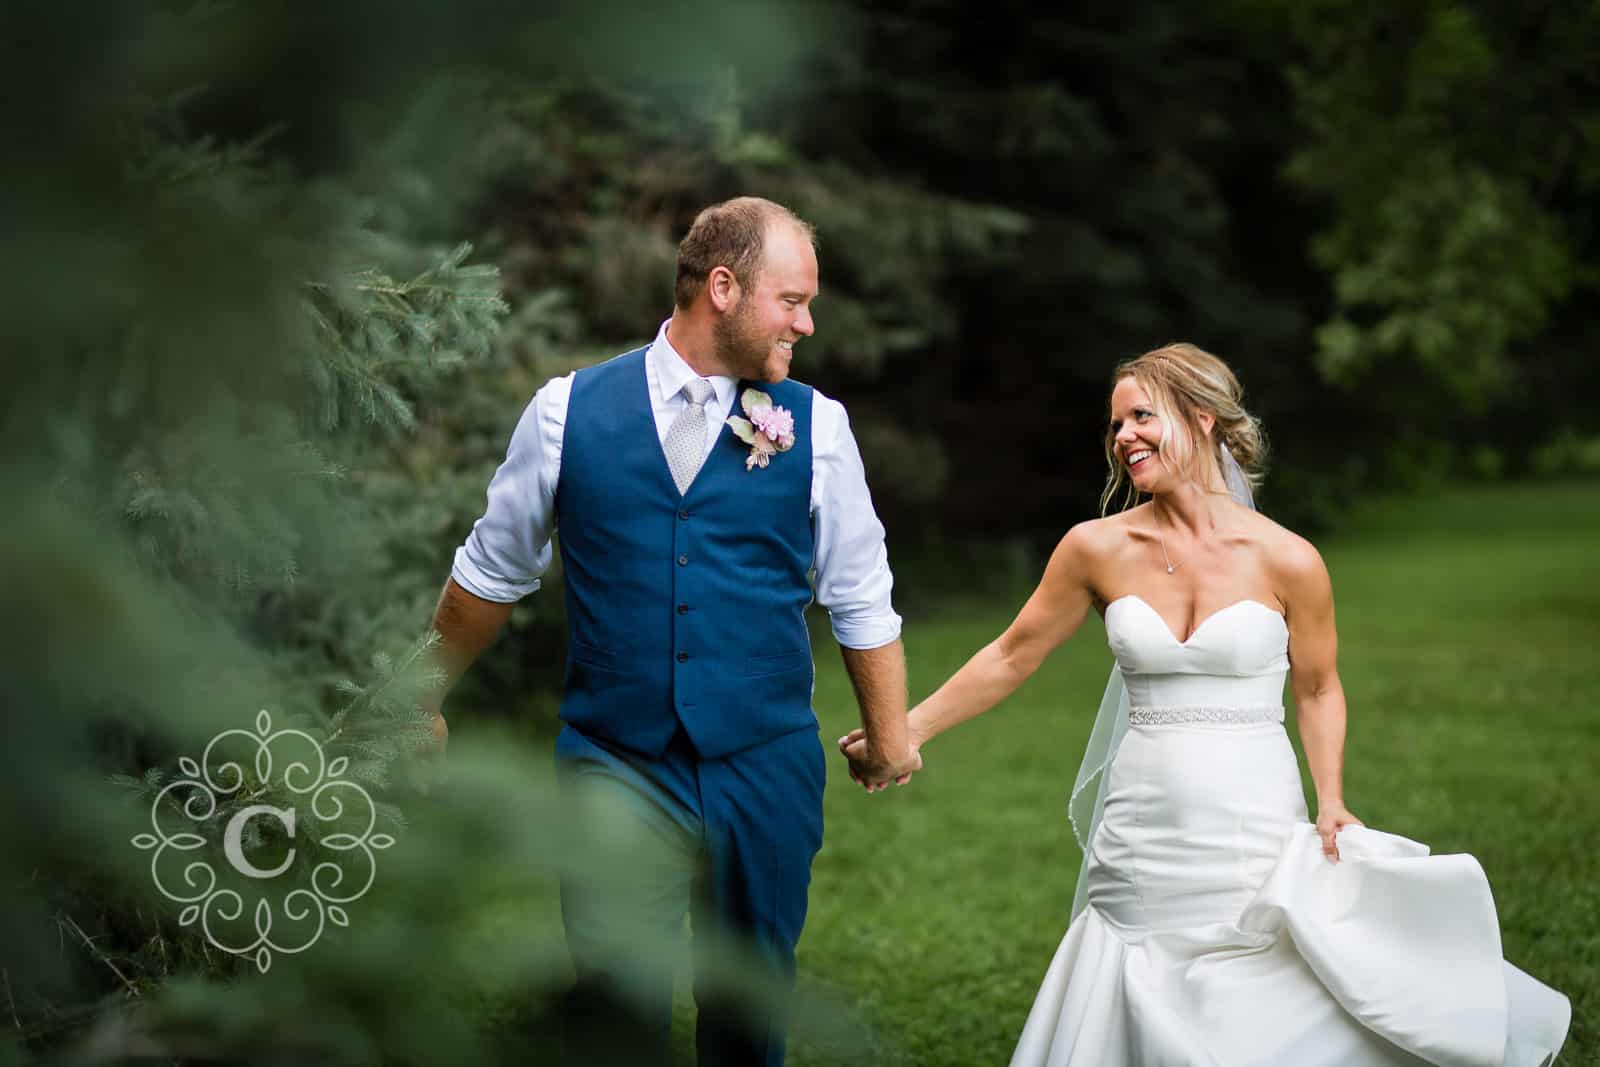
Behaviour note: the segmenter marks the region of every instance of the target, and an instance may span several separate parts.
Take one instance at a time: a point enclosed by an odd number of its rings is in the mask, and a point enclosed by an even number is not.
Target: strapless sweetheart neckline
[[[1163,628],[1173,641],[1181,647],[1187,647],[1207,624],[1228,612],[1245,605],[1254,605],[1267,612],[1280,621],[1287,631],[1287,623],[1282,614],[1264,603],[1253,598],[1244,598],[1235,601],[1209,614],[1196,625],[1187,638],[1180,640],[1165,619],[1158,611],[1138,594],[1131,593],[1115,598],[1106,605],[1106,614],[1109,615],[1112,606],[1128,600],[1136,601],[1147,609],[1161,624]]]

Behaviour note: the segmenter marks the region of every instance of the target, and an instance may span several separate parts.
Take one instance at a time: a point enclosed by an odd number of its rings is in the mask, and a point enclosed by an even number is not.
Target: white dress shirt
[[[815,597],[829,613],[834,636],[841,646],[860,649],[880,647],[900,637],[901,621],[891,604],[892,576],[887,561],[884,529],[873,509],[858,448],[842,404],[814,390],[811,433],[813,459],[810,508],[814,539]],[[559,477],[564,428],[573,379],[571,374],[551,380],[535,394],[515,429],[505,459],[489,484],[487,508],[455,555],[451,577],[467,591],[485,600],[510,603],[536,590],[552,559],[551,537],[557,524],[555,497]],[[665,322],[645,356],[646,377],[658,436],[664,441],[671,424],[687,403],[681,387],[696,374],[669,343]],[[736,398],[737,378],[717,376],[706,379],[716,392],[706,405],[706,455],[715,446]]]

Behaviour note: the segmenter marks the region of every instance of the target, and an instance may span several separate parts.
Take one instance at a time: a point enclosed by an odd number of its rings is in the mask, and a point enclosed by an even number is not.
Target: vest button
[[[687,555],[679,555],[676,562],[680,566],[685,566],[689,563]]]
[[[677,614],[684,615],[688,613],[690,607],[686,604],[679,604],[677,607]]]
[[[686,510],[679,510],[676,517],[680,520],[686,520],[689,516],[689,512]]]
[[[689,658],[689,654],[683,651],[677,652],[676,658],[679,663],[687,662]]]

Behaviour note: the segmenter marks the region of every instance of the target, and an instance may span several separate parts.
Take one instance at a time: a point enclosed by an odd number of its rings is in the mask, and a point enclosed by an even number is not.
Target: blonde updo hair
[[[1243,390],[1232,370],[1221,359],[1189,343],[1171,343],[1119,364],[1112,375],[1112,387],[1129,376],[1145,391],[1164,426],[1157,452],[1170,469],[1211,492],[1228,493],[1222,473],[1221,447],[1229,449],[1253,489],[1261,483],[1268,448],[1259,421],[1241,405]],[[1100,501],[1103,516],[1120,489],[1124,490],[1121,511],[1135,503],[1138,495],[1117,452],[1114,432],[1108,427],[1104,443],[1109,476]],[[1209,411],[1216,420],[1208,439],[1198,416]],[[1209,448],[1195,448],[1195,442],[1208,442]]]

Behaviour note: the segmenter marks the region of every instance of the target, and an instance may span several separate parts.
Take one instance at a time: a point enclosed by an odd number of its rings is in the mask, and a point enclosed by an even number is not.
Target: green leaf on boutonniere
[[[774,406],[771,397],[762,391],[752,388],[747,388],[741,395],[740,399],[741,407],[748,414],[757,408]]]
[[[736,436],[745,443],[754,445],[757,434],[756,429],[750,421],[744,418],[736,416],[729,416],[726,421]]]

